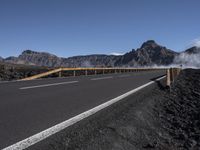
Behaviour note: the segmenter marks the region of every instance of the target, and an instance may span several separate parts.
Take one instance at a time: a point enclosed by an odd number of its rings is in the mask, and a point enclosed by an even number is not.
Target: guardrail
[[[72,76],[76,76],[78,71],[82,71],[82,74],[86,75],[87,77],[88,73],[96,75],[97,74],[113,73],[117,73],[132,72],[146,71],[159,70],[166,70],[166,68],[59,68],[46,72],[29,77],[22,79],[23,80],[31,80],[40,78],[51,75],[52,74],[58,73],[58,76],[61,77],[62,77],[62,73],[65,71],[70,71],[72,72]]]
[[[77,72],[78,71],[82,71],[82,75],[83,74],[87,76],[89,72],[94,72],[92,74],[96,75],[97,74],[113,73],[117,73],[134,72],[148,71],[159,70],[166,70],[166,76],[167,74],[166,80],[166,84],[169,88],[171,85],[171,84],[179,74],[181,70],[181,68],[59,68],[39,74],[29,77],[27,77],[20,80],[31,80],[40,78],[45,77],[52,74],[59,73],[58,76],[61,77],[62,77],[62,72],[67,71],[72,71],[72,76],[74,76],[78,75]]]

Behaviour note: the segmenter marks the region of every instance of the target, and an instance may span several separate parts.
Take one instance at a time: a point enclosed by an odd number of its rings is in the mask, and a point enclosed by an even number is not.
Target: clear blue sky
[[[57,55],[65,57],[76,55],[92,54],[97,53],[109,54],[113,52],[121,52],[123,53],[129,51],[133,48],[138,48],[145,41],[152,38],[160,44],[177,51],[180,51],[185,49],[191,41],[200,37],[200,0],[0,0],[0,56],[6,57],[9,56],[16,56],[26,49],[30,49],[40,51],[46,51]]]

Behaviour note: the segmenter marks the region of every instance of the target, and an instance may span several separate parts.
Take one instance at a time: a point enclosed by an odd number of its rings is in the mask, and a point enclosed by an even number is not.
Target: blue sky
[[[150,39],[154,39],[158,43],[176,51],[181,51],[188,47],[193,41],[199,42],[200,32],[200,8],[199,10],[200,0],[0,0],[0,56],[6,57],[19,55],[23,50],[28,49],[39,51],[44,51],[55,54],[59,56],[67,57],[76,55],[95,54],[109,54],[113,52],[122,53],[129,51],[134,48],[140,47],[143,42]]]

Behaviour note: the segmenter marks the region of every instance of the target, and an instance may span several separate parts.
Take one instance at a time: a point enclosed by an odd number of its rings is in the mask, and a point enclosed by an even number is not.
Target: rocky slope
[[[30,50],[25,50],[22,54],[17,57],[8,57],[2,61],[7,62],[17,64],[24,64],[40,66],[55,67],[61,67],[59,66],[66,67],[97,67],[130,66],[136,66],[134,67],[141,66],[162,65],[169,65],[173,63],[175,58],[180,55],[184,53],[178,53],[158,44],[154,41],[153,40],[149,40],[149,41],[143,43],[141,47],[135,50],[134,49],[131,51],[125,54],[120,56],[110,55],[93,55],[77,56],[66,58],[58,57],[54,55],[48,53],[42,52],[37,52]],[[188,54],[195,54],[199,52],[199,48],[193,47],[189,49],[184,52]]]

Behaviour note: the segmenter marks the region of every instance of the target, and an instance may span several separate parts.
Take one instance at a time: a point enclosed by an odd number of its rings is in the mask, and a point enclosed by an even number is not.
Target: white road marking
[[[128,92],[110,100],[100,105],[93,108],[78,115],[56,125],[45,130],[30,137],[18,142],[17,143],[3,149],[4,150],[22,150],[31,146],[39,142],[56,133],[78,122],[86,118],[111,105],[117,102],[142,89],[154,83],[154,82],[162,79],[166,77],[167,76],[164,76],[160,78],[155,80],[155,81],[151,81],[143,85]]]
[[[97,78],[93,78],[90,80],[97,80],[110,79],[114,77],[112,76],[108,76],[110,77],[105,77]]]
[[[79,81],[69,81],[67,82],[63,82],[48,84],[46,84],[34,86],[24,87],[18,88],[21,90],[29,89],[38,88],[45,87],[54,86],[67,84],[76,83]]]

